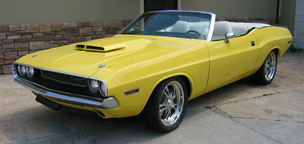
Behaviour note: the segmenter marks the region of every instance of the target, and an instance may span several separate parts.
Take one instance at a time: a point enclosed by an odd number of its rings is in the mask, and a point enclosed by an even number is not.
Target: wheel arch
[[[279,47],[275,47],[273,48],[272,48],[268,51],[267,56],[271,51],[275,51],[277,55],[277,57],[280,57],[282,54],[282,52],[280,48]]]
[[[189,98],[193,90],[193,82],[191,78],[188,74],[182,73],[176,73],[178,74],[169,75],[162,78],[158,81],[156,83],[153,87],[152,93],[149,95],[151,95],[157,86],[166,80],[177,77],[179,77],[185,81],[183,82],[185,82],[188,94],[188,96]]]
[[[166,80],[170,79],[171,78],[179,77],[183,79],[187,87],[188,97],[189,98],[193,90],[193,82],[191,78],[188,74],[182,73],[178,73],[174,74],[168,75],[164,77],[163,77],[160,79],[153,85],[152,90],[149,95],[149,97],[147,103],[146,102],[144,108],[145,108],[150,99],[151,96],[158,85],[159,85]]]
[[[278,57],[282,55],[282,51],[278,48],[274,48],[273,50],[275,51]]]
[[[262,66],[266,59],[268,55],[271,51],[276,51],[277,57],[278,58],[281,54],[282,56],[282,53],[279,47],[272,47],[274,48],[269,48],[269,49],[264,51],[262,54],[262,56],[259,61],[258,68],[260,68]],[[257,68],[256,72],[258,70]]]
[[[140,115],[145,111],[147,104],[148,104],[152,94],[153,94],[154,91],[157,87],[159,85],[163,82],[167,80],[172,78],[179,77],[183,79],[186,85],[187,90],[188,94],[188,98],[189,98],[193,90],[193,82],[190,76],[190,75],[183,73],[175,73],[177,74],[168,75],[164,77],[163,77],[156,82],[153,87],[151,93],[150,91],[149,97],[143,108],[143,110],[142,110]]]

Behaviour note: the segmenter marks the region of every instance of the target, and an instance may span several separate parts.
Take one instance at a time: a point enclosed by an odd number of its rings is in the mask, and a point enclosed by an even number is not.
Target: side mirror
[[[225,43],[229,43],[229,39],[234,37],[236,35],[232,32],[227,32],[225,35]]]

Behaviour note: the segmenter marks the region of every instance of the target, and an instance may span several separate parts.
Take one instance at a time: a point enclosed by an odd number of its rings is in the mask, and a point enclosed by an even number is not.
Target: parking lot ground
[[[36,102],[33,94],[26,89],[12,81],[10,75],[4,75],[0,76],[0,143],[73,143],[77,144],[88,143],[150,143],[169,144],[173,143],[232,144],[304,144],[304,52],[297,53],[287,53],[279,60],[277,74],[272,84],[265,86],[260,86],[252,84],[249,79],[244,79],[197,98],[189,102],[188,109],[184,120],[178,129],[168,134],[158,133],[147,129],[140,117],[127,118],[121,119],[102,119],[94,115],[88,116],[58,112],[52,110]]]

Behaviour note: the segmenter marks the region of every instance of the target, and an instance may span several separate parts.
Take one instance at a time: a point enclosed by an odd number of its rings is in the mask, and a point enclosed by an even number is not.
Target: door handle
[[[255,42],[253,41],[251,41],[251,45],[254,46],[255,46]]]

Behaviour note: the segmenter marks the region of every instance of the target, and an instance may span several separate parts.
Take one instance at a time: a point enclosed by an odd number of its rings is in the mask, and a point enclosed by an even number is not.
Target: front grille
[[[70,93],[73,94],[91,97],[98,98],[102,98],[102,97],[98,91],[95,95],[89,89],[88,84],[88,80],[87,78],[79,77],[61,73],[44,70],[38,69],[39,68],[34,68],[34,72],[35,74],[33,78],[29,78],[25,76],[22,76],[17,73],[19,77],[20,77],[27,80],[44,87],[52,90]],[[16,64],[15,67],[16,69]]]
[[[87,87],[88,82],[86,78],[79,77],[65,74],[58,73],[49,71],[41,70],[41,76],[45,78],[49,79],[63,83],[79,86],[83,87]]]

